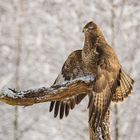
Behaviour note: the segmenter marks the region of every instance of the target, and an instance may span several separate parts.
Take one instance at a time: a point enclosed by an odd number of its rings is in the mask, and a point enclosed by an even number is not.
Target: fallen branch
[[[86,94],[90,93],[90,92],[92,88],[92,84],[94,80],[94,77],[90,76],[85,76],[87,77],[78,78],[74,80],[70,81],[68,81],[59,85],[54,85],[48,88],[44,87],[36,89],[32,89],[24,91],[16,91],[12,89],[8,88],[5,88],[1,91],[0,96],[0,101],[4,102],[11,105],[27,106],[39,103],[52,101],[56,101],[61,100],[65,98],[71,97],[74,95],[82,94],[88,93]]]

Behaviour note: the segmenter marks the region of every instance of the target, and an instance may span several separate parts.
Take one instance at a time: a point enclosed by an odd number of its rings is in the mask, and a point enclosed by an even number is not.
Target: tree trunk
[[[92,126],[94,125],[90,122],[89,121],[89,126],[90,140],[111,140],[110,131],[110,112],[108,109],[108,112],[106,114],[104,121],[103,121],[101,126],[96,129],[98,130],[95,131]]]

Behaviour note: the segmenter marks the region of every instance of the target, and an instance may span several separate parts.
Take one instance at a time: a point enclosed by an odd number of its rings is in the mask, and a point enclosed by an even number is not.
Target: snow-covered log
[[[87,76],[85,77],[77,78],[77,79],[70,81],[68,81],[64,83],[58,85],[54,85],[48,88],[44,87],[36,89],[32,89],[23,91],[18,91],[8,88],[3,88],[1,92],[0,93],[0,101],[4,102],[11,105],[27,106],[39,103],[52,101],[55,100],[62,100],[62,99],[70,97],[77,94],[87,93],[88,94],[92,88],[93,83],[94,79],[95,78],[91,76]]]

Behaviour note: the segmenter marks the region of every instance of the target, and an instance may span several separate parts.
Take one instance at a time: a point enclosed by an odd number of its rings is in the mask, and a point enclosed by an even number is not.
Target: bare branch
[[[92,90],[93,80],[94,82],[94,77],[92,76],[88,76],[79,78],[76,79],[71,81],[67,81],[67,82],[60,85],[54,85],[48,88],[42,87],[42,88],[26,90],[27,91],[20,91],[18,92],[9,88],[4,88],[0,94],[0,101],[4,102],[11,105],[27,106],[39,103],[52,101],[55,100],[55,101],[64,99],[65,98],[71,97],[75,95],[81,94],[90,93],[90,90]]]

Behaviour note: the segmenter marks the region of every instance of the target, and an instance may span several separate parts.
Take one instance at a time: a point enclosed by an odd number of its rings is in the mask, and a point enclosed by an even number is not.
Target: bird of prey
[[[130,94],[131,94],[132,88],[134,81],[123,69],[119,61],[115,52],[112,47],[108,44],[100,28],[92,21],[91,21],[84,26],[83,30],[85,39],[84,42],[84,46],[82,50],[77,50],[73,52],[69,55],[62,68],[61,72],[58,76],[54,84],[59,84],[65,81],[68,81],[76,78],[81,77],[88,75],[92,75],[95,76],[95,80],[94,80],[92,92],[88,94],[89,98],[89,102],[88,106],[89,110],[89,121],[92,121],[92,125],[93,123],[94,125],[95,130],[98,126],[100,126],[110,105],[111,101],[115,101],[116,102],[121,101],[125,98]],[[54,111],[54,117],[57,117],[58,113],[59,115],[61,120],[65,114],[67,117],[69,113],[69,110],[74,108],[76,104],[79,104],[86,95],[87,94],[80,94],[60,101],[52,101],[50,105],[50,113],[53,109]]]

